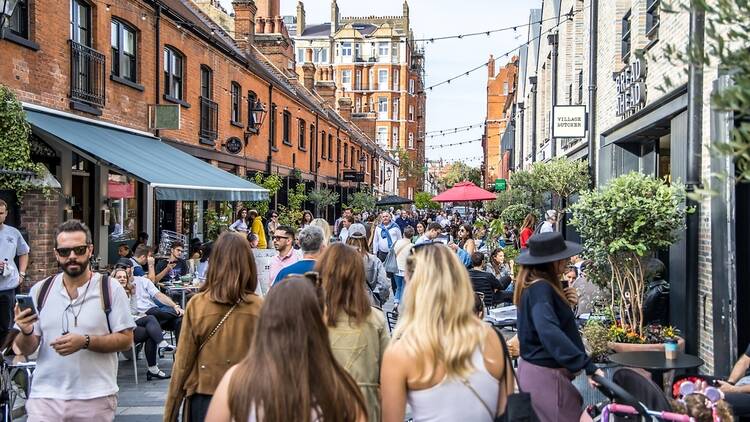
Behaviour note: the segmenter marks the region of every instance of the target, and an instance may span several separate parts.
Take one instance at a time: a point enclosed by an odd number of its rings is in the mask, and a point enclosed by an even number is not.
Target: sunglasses
[[[68,247],[59,247],[55,249],[58,255],[62,257],[66,257],[70,256],[71,251],[77,256],[81,256],[85,255],[88,249],[88,245],[80,245],[82,246]]]
[[[275,240],[285,239],[289,239],[291,237],[285,236],[273,236],[272,239]]]

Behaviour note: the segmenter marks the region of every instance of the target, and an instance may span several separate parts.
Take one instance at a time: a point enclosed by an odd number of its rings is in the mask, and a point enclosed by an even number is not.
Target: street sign
[[[507,188],[507,183],[506,179],[503,179],[499,178],[495,180],[494,188],[495,186],[495,191],[505,191]]]
[[[343,180],[345,181],[360,182],[364,182],[364,174],[365,173],[354,170],[347,170],[343,171]]]
[[[581,138],[585,137],[586,129],[586,110],[585,106],[571,105],[557,105],[553,107],[552,126],[552,138]]]

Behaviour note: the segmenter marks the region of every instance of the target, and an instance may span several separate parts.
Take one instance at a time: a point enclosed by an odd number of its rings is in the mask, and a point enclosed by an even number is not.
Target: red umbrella
[[[477,186],[471,182],[466,181],[455,184],[452,188],[447,190],[432,198],[432,201],[441,202],[479,201],[496,199],[496,195]]]

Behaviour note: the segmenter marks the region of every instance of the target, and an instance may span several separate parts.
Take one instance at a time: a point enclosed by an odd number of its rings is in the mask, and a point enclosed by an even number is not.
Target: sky
[[[541,0],[409,0],[411,26],[416,38],[428,38],[484,31],[528,23],[529,9],[541,6]],[[515,31],[510,30],[486,35],[439,41],[425,44],[426,87],[464,73],[488,60],[490,54],[501,56],[526,41],[526,26]],[[486,114],[486,99],[487,69],[483,68],[427,92],[426,131],[433,131],[475,124],[484,121]],[[482,150],[480,141],[467,144],[444,147],[440,145],[481,138],[484,129],[476,127],[468,131],[426,139],[426,153],[428,160],[444,159],[449,160],[460,159],[477,168],[481,163]],[[341,16],[401,15],[403,0],[337,0]],[[330,22],[330,0],[305,0],[304,4],[307,24]],[[281,15],[296,15],[297,0],[281,0]],[[496,64],[496,70],[509,61],[509,57],[500,57]],[[231,0],[221,0],[226,9],[231,11]]]

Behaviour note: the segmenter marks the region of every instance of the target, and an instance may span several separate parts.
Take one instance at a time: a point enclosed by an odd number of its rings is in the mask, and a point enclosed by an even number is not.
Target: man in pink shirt
[[[268,286],[272,284],[279,272],[284,268],[295,263],[300,259],[300,255],[295,251],[293,247],[295,239],[295,230],[291,227],[282,225],[276,228],[272,238],[274,247],[278,251],[278,255],[272,258],[269,271]]]

